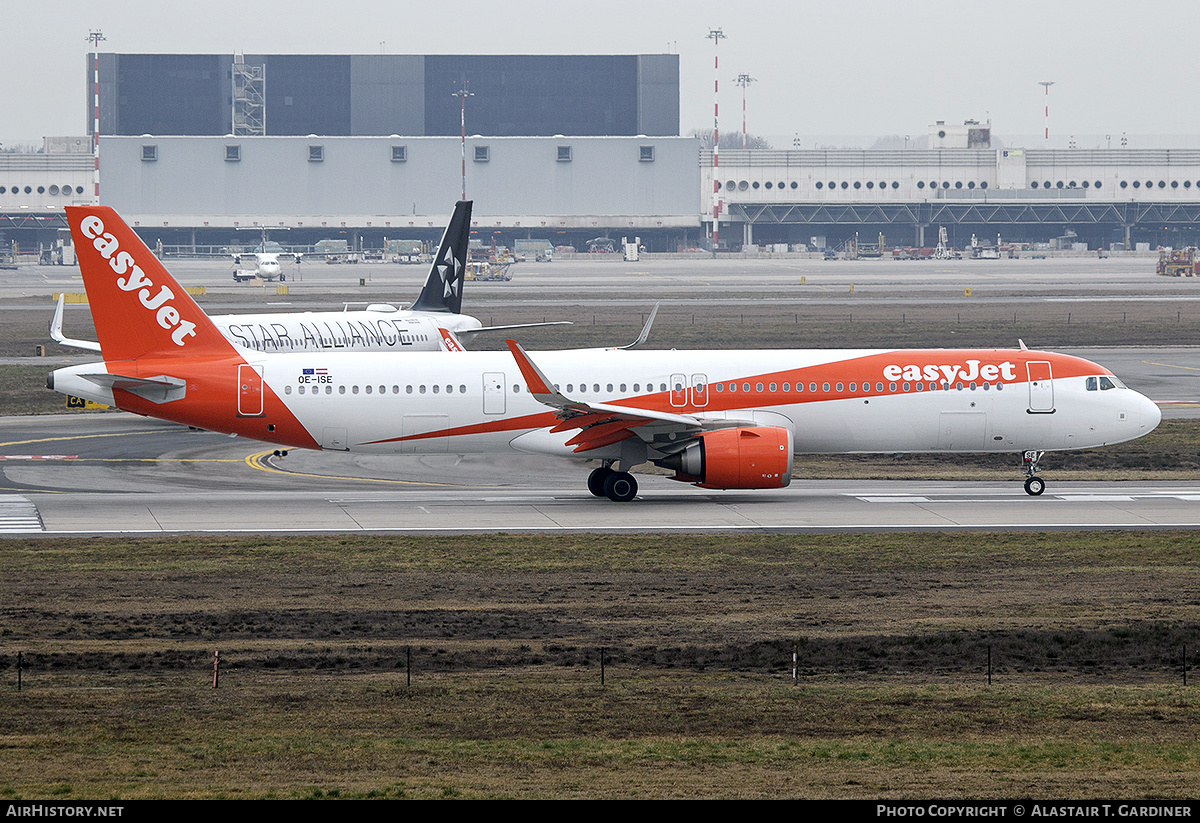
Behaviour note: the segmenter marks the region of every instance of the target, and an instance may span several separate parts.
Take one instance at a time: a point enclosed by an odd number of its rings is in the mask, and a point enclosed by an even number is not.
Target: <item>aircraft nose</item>
[[[1148,433],[1157,427],[1161,421],[1162,417],[1161,410],[1155,402],[1142,395],[1140,401],[1140,422],[1143,433]]]

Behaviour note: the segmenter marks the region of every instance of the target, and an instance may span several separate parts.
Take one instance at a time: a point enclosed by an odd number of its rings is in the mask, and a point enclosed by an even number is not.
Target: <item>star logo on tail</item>
[[[447,249],[442,262],[437,265],[438,272],[443,284],[444,292],[443,297],[449,297],[456,294],[461,270],[461,264],[453,255],[451,250]]]

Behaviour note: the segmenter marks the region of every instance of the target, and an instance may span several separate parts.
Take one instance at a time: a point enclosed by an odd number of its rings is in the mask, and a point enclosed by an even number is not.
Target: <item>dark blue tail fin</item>
[[[440,243],[425,285],[411,309],[430,312],[461,313],[462,289],[467,261],[472,201],[458,201],[455,206],[453,214]]]

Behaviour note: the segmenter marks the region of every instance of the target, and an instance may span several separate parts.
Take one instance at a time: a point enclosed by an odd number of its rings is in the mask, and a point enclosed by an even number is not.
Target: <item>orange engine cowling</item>
[[[793,463],[792,433],[785,427],[745,427],[708,432],[694,438],[684,450],[661,461],[660,465],[677,470],[674,480],[693,483],[703,488],[724,489],[752,489],[781,488],[789,485]]]

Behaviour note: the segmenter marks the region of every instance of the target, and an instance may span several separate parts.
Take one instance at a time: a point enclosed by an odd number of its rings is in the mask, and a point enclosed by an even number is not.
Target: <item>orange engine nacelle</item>
[[[660,465],[676,470],[675,480],[693,483],[703,488],[722,489],[752,489],[781,488],[789,485],[793,463],[792,433],[785,427],[745,427],[707,432],[694,439],[684,450],[661,461]]]

